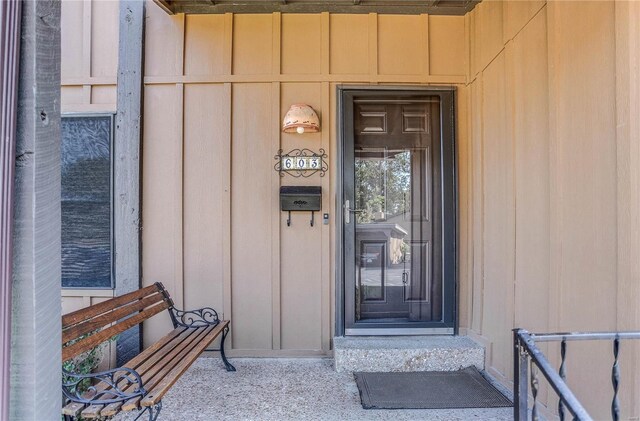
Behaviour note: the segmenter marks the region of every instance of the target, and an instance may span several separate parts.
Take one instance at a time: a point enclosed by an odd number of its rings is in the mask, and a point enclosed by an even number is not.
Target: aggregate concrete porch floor
[[[352,375],[348,373],[338,373],[333,369],[333,359],[263,359],[233,358],[229,360],[237,367],[237,372],[226,372],[219,358],[199,358],[163,399],[163,408],[158,421],[173,420],[321,420],[325,421],[374,420],[512,420],[512,408],[436,410],[365,410],[361,408],[358,390]],[[115,418],[119,420],[129,420],[135,418],[129,415]]]

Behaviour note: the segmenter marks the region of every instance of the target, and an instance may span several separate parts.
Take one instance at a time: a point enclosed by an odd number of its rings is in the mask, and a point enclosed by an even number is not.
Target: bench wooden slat
[[[154,376],[165,366],[171,363],[176,357],[180,357],[188,349],[192,342],[197,340],[198,336],[202,334],[202,329],[197,330],[193,329],[187,329],[174,339],[169,346],[164,347],[153,355],[148,355],[143,352],[145,358],[142,364],[138,365],[135,369],[140,375],[143,380],[144,386],[148,393],[153,384]],[[124,390],[128,390],[133,386],[127,386]]]
[[[188,358],[192,351],[211,331],[216,329],[217,325],[203,328],[193,328],[194,334],[190,336],[174,349],[167,353],[165,357],[154,362],[143,370],[146,377],[144,384],[148,394],[154,389],[156,385],[164,379],[167,373],[171,371],[174,366],[181,363],[186,358]],[[137,397],[129,400],[122,405],[122,410],[128,411],[138,409],[141,398]]]
[[[176,365],[167,373],[162,376],[162,381],[153,388],[148,393],[141,401],[141,406],[152,406],[159,402],[165,394],[175,383],[178,379],[193,363],[207,347],[220,333],[228,323],[228,321],[224,321],[217,325],[212,331],[207,333],[191,351]]]
[[[145,350],[144,352],[139,354],[133,358],[123,366],[128,368],[135,369],[159,351],[166,347],[169,348],[173,348],[178,342],[180,337],[185,334],[188,329],[183,327],[180,327],[175,329]],[[106,405],[102,411],[102,416],[111,416],[116,415],[121,404],[109,404],[111,405]],[[103,383],[101,383],[96,386],[97,392],[101,392],[108,387]],[[103,413],[107,411],[108,414]]]
[[[181,326],[173,330],[152,345],[136,356],[127,362],[124,367],[130,368],[134,370],[147,360],[149,356],[151,356],[160,351],[166,346],[171,344],[175,339],[180,337],[184,333],[189,329]]]
[[[91,405],[84,409],[81,413],[82,417],[86,419],[93,419],[100,418],[100,412],[104,405]]]
[[[76,356],[93,348],[101,343],[118,334],[169,308],[169,303],[164,301],[154,306],[150,307],[143,310],[139,313],[110,327],[105,329],[62,349],[62,361],[64,362]]]
[[[140,299],[156,292],[161,292],[161,284],[157,283],[141,289],[113,298],[67,314],[62,317],[62,326],[64,330],[75,324],[80,323],[104,313],[112,310],[116,307],[118,307]]]
[[[198,335],[198,330],[194,329],[185,328],[176,335],[172,336],[171,340],[167,341],[165,346],[162,347],[154,352],[148,352],[149,348],[137,356],[138,361],[134,364],[126,364],[138,372],[142,378],[144,387],[148,391],[152,386],[150,383],[159,369],[159,365],[163,363],[168,364],[178,353],[178,357],[187,351],[183,351]],[[118,413],[124,403],[115,403],[105,406],[101,413],[102,416],[112,416]],[[126,392],[132,389],[133,386],[129,385],[122,390]],[[165,338],[179,330],[177,329],[165,337]],[[152,370],[155,366],[156,370]],[[130,408],[129,410],[136,408]]]
[[[103,417],[109,417],[114,416],[120,412],[120,408],[122,407],[122,403],[113,403],[108,405],[106,405],[103,410],[102,408],[101,415]]]
[[[79,403],[70,403],[63,407],[62,412],[63,415],[68,415],[73,417],[77,417],[78,415],[86,405]]]
[[[202,329],[192,329],[188,328],[183,332],[174,338],[175,340],[170,342],[171,346],[165,346],[152,355],[142,352],[146,357],[135,369],[139,372],[141,376],[146,376],[147,380],[150,380],[153,375],[157,372],[158,367],[163,364],[167,364],[184,349],[189,347],[190,344],[197,339],[198,335],[202,334]],[[145,388],[148,389],[148,388],[145,384]]]
[[[63,330],[62,339],[63,344],[76,339],[85,334],[90,333],[126,317],[154,304],[165,300],[164,294],[159,293],[155,293],[142,299],[117,308],[111,311],[77,324],[67,329]]]

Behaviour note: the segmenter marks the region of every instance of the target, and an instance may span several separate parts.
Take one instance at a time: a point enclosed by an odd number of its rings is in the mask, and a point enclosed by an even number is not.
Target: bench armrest
[[[135,370],[125,367],[120,367],[113,369],[97,373],[81,374],[72,373],[63,369],[63,378],[62,389],[64,396],[72,402],[76,402],[91,405],[108,404],[120,402],[125,402],[130,399],[138,397],[142,397],[146,394],[141,377]],[[79,384],[88,379],[91,383],[86,391],[78,391]]]
[[[217,313],[213,308],[207,307],[194,310],[185,311],[177,309],[174,306],[169,309],[174,328],[181,327],[193,328],[197,327],[216,326],[220,321]]]

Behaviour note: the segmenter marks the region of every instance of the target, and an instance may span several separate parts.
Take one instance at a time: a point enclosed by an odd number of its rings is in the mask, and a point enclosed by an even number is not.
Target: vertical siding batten
[[[430,63],[430,56],[431,52],[430,43],[431,41],[429,31],[429,22],[430,16],[427,14],[420,15],[421,25],[420,24],[421,32],[420,39],[422,50],[421,59],[421,74],[425,77],[425,84],[430,74],[431,76]]]
[[[223,66],[223,75],[231,75],[233,71],[233,31],[234,15],[231,13],[226,13],[224,16],[224,33],[223,56],[222,60]]]
[[[379,69],[378,56],[379,49],[378,42],[378,13],[370,13],[368,16],[368,53],[369,75],[371,79],[377,82],[378,70]]]
[[[331,333],[331,298],[330,285],[332,277],[331,266],[331,258],[332,254],[331,243],[331,224],[325,226],[323,223],[322,215],[319,215],[318,222],[322,230],[321,237],[321,250],[320,263],[321,274],[320,303],[321,315],[320,320],[321,326],[320,330],[321,334],[321,350],[329,354],[331,347],[330,343]],[[333,215],[331,203],[332,192],[329,175],[325,175],[321,180],[323,194],[322,201],[322,211],[319,213],[328,213],[330,220],[335,219],[335,215]],[[325,151],[330,151],[330,127],[332,118],[332,114],[327,111],[322,115],[321,127],[322,131],[321,137],[322,147]],[[330,84],[324,81],[321,86],[321,110],[330,110]]]
[[[186,27],[186,18],[184,14],[177,15],[175,30],[176,35],[175,40],[175,75],[183,76],[185,73],[185,49]]]
[[[83,3],[82,52],[82,76],[86,79],[90,79],[92,75],[91,73],[92,55],[92,0],[84,0]],[[83,87],[83,103],[87,104],[91,104],[91,92],[92,88],[91,84],[85,84]]]
[[[271,171],[271,201],[269,209],[271,210],[271,272],[272,294],[272,349],[279,350],[282,346],[282,319],[281,268],[280,242],[281,232],[279,205],[279,195],[280,177],[278,173]],[[280,112],[281,104],[281,84],[273,81],[271,96],[272,100],[271,115],[271,150],[276,151],[281,148],[280,127],[281,116]],[[282,22],[280,13],[272,13],[272,66],[271,73],[275,76],[281,74],[282,63],[281,59],[282,39]]]
[[[458,333],[466,335],[469,327],[470,309],[470,293],[472,284],[470,274],[471,263],[470,258],[470,226],[469,222],[470,214],[470,190],[469,175],[470,163],[468,125],[466,118],[462,117],[457,120],[456,129],[457,136],[456,141],[456,161],[459,181],[457,194],[458,206],[457,212],[458,230],[457,234],[458,254],[456,261],[456,277],[458,281],[456,303],[456,307],[458,322]],[[456,93],[456,104],[460,116],[467,116],[469,105],[469,86],[459,87]]]
[[[173,220],[173,229],[175,249],[174,262],[174,270],[173,277],[175,284],[172,294],[175,304],[181,308],[185,308],[184,295],[184,164],[184,123],[185,115],[184,111],[185,107],[184,102],[184,84],[176,83],[175,90],[177,111],[174,140],[176,139],[173,155],[175,160],[174,186],[173,203],[175,207],[175,216]],[[176,61],[182,63],[181,59]]]
[[[176,180],[174,194],[175,215],[173,233],[174,231],[174,241],[176,249],[175,257],[174,270],[175,289],[174,290],[175,302],[181,308],[185,308],[184,263],[184,168],[185,164],[184,159],[184,148],[185,138],[184,134],[185,116],[185,102],[184,104],[185,88],[183,83],[175,83],[177,112],[178,110],[175,138],[177,140],[175,144],[175,178]],[[186,26],[185,15],[181,13],[178,17],[176,24],[175,73],[180,76],[184,75],[185,61],[185,38]]]
[[[321,14],[321,46],[320,50],[321,70],[321,74],[326,77],[330,74],[330,19],[330,15],[327,11]]]
[[[233,106],[232,87],[230,83],[224,84],[224,92],[225,102],[228,111],[226,115],[227,121],[226,127],[227,131],[227,136],[223,137],[226,141],[223,156],[226,161],[227,165],[222,178],[224,191],[223,208],[223,267],[223,315],[226,314],[226,319],[230,319],[232,312],[232,260],[231,255],[232,245],[231,220],[232,210],[231,189],[232,169],[231,165],[232,149],[232,112]],[[228,342],[231,349],[233,344],[232,340]],[[233,332],[230,336],[232,339]]]
[[[272,341],[272,349],[277,350],[281,349],[282,337],[282,324],[281,320],[282,314],[281,295],[281,246],[280,242],[281,232],[281,216],[279,210],[279,189],[281,180],[280,174],[272,170],[271,175],[271,200],[270,204],[271,216],[271,272],[272,294],[272,328],[273,332]],[[280,129],[281,89],[281,85],[278,81],[271,84],[272,89],[271,128],[271,150],[278,151],[281,147]],[[280,62],[278,59],[278,65],[274,65],[273,71],[280,72]],[[278,24],[278,39],[277,44],[280,45],[279,26]]]
[[[484,272],[484,255],[483,251],[484,235],[483,211],[484,207],[484,170],[483,121],[483,77],[480,73],[471,86],[472,106],[472,124],[473,154],[474,162],[472,166],[474,171],[473,180],[473,198],[474,220],[473,224],[474,252],[473,288],[474,292],[472,306],[472,328],[478,335],[482,335],[483,318]]]

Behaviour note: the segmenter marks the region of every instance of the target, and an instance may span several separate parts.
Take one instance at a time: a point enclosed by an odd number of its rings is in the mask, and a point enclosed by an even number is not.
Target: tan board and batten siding
[[[324,226],[318,214],[314,228],[309,226],[310,214],[293,213],[291,227],[286,226],[286,214],[279,212],[279,185],[322,185],[324,210],[334,219],[334,171],[306,178],[281,177],[273,170],[278,149],[305,148],[328,151],[331,169],[336,166],[335,93],[336,83],[424,83],[457,84],[464,90],[466,67],[463,17],[303,14],[215,15],[168,15],[151,3],[147,9],[144,145],[143,218],[143,261],[145,282],[161,279],[173,295],[182,291],[185,307],[214,304],[232,319],[232,355],[326,355],[329,351],[333,328],[334,267],[333,224]],[[300,136],[281,133],[280,124],[291,103],[307,102],[320,114],[322,132]],[[433,55],[430,45],[446,40],[455,48]],[[154,340],[161,329],[146,329],[146,340]]]
[[[637,263],[640,250],[638,183],[640,131],[637,125],[640,94],[637,77],[640,36],[640,5],[636,2],[612,1],[522,1],[504,2],[484,1],[465,17],[469,38],[469,168],[470,203],[468,249],[472,256],[471,295],[460,299],[471,301],[467,333],[486,344],[488,370],[507,383],[512,380],[510,327],[519,326],[533,331],[620,330],[640,329],[638,306],[640,271]],[[612,343],[588,343],[573,343],[568,346],[568,382],[595,419],[610,419]],[[621,387],[624,419],[638,419],[638,347],[625,342],[621,363],[625,368]],[[544,347],[555,364],[559,363],[559,347]],[[543,398],[552,409],[557,405],[552,393],[542,390]]]
[[[168,15],[151,2],[147,6],[145,73],[143,197],[143,271],[145,285],[161,280],[181,307],[215,306],[232,320],[232,355],[284,356],[329,354],[334,322],[336,127],[336,86],[340,84],[420,85],[436,84],[457,86],[459,319],[460,331],[486,344],[488,370],[506,383],[512,379],[510,329],[518,325],[533,331],[639,329],[640,282],[640,122],[640,88],[636,73],[640,58],[640,3],[617,1],[594,2],[484,1],[464,17],[362,14]],[[117,3],[85,0],[63,3],[63,111],[111,111],[115,110]],[[569,382],[597,418],[608,416],[609,395],[593,391],[610,381],[610,345],[570,344]],[[309,227],[309,214],[294,212],[291,228],[277,206],[279,185],[323,185],[323,212],[330,212],[332,224]],[[326,177],[280,178],[273,168],[276,150],[304,147],[329,152],[329,171]],[[280,133],[281,120],[291,103],[310,103],[321,117],[322,132],[300,136]],[[622,400],[627,414],[638,415],[639,376],[623,376]],[[110,292],[64,291],[65,312],[85,305]],[[160,337],[169,321],[159,317],[145,326],[146,344]],[[639,351],[626,345],[621,359],[626,371],[637,372]],[[555,399],[543,389],[542,398],[553,408]],[[557,360],[557,347],[545,348]]]

